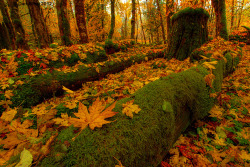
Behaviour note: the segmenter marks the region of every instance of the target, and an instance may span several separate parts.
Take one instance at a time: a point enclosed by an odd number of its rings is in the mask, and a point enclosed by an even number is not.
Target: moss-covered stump
[[[81,88],[83,83],[100,79],[104,77],[108,74],[115,73],[121,71],[130,66],[136,63],[140,63],[146,60],[151,60],[157,58],[164,57],[164,53],[160,52],[156,53],[151,52],[146,55],[140,55],[132,56],[127,59],[117,59],[117,61],[107,61],[104,63],[95,64],[95,66],[89,67],[85,65],[81,65],[73,68],[71,72],[57,71],[56,70],[51,72],[47,71],[47,74],[42,74],[31,77],[26,75],[23,75],[19,77],[12,77],[13,82],[11,86],[7,89],[5,91],[9,90],[13,90],[14,97],[13,95],[11,99],[12,103],[11,107],[21,106],[25,108],[29,108],[30,107],[38,104],[45,100],[45,99],[53,97],[54,95],[59,96],[63,94],[62,85],[70,89],[75,90]],[[20,80],[24,82],[23,84],[16,85],[16,81]]]
[[[39,166],[63,166],[101,167],[114,166],[118,164],[117,159],[125,166],[134,167],[153,167],[159,165],[166,153],[172,146],[180,135],[188,126],[191,122],[205,117],[213,105],[215,99],[209,95],[214,89],[207,85],[204,77],[210,73],[201,63],[198,66],[182,72],[164,77],[148,84],[129,97],[118,101],[113,111],[119,112],[111,120],[115,122],[105,125],[99,129],[91,130],[88,128],[84,129],[74,141],[71,139],[77,134],[73,134],[74,128],[70,127],[60,133],[50,155],[41,162]],[[238,65],[233,61],[237,58],[228,53],[226,57],[227,60],[221,59],[213,72],[218,80],[215,84],[221,85],[220,78],[229,73]],[[133,120],[122,113],[122,104],[134,99],[134,104],[136,104],[142,109],[139,113],[134,115]],[[64,141],[70,142],[70,147],[65,150],[62,149]],[[224,67],[222,64],[226,64]]]
[[[168,44],[166,52],[169,59],[174,58],[178,59],[179,60],[183,60],[187,58],[191,53],[194,49],[198,48],[208,40],[208,30],[207,23],[209,16],[208,12],[201,8],[198,8],[194,9],[189,7],[185,9],[180,11],[172,16],[171,21],[172,25],[171,30],[170,39],[168,39]]]
[[[246,42],[249,46],[250,42],[250,27],[245,26],[241,26],[247,30],[247,33],[246,38],[247,38]]]

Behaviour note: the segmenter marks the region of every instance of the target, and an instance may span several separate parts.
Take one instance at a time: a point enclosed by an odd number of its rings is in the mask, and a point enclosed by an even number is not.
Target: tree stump
[[[171,59],[171,58],[175,58],[179,60],[183,60],[187,58],[191,53],[194,49],[198,48],[207,41],[208,41],[208,31],[207,22],[209,17],[209,13],[205,10],[202,8],[198,8],[194,9],[189,7],[184,9],[173,15],[171,19],[171,23],[172,25],[170,37],[168,40],[168,44],[166,53],[168,58]]]

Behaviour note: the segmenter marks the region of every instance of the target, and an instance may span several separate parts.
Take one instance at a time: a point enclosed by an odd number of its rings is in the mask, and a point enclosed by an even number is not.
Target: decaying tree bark
[[[200,8],[192,9],[194,8],[187,8],[183,10],[182,10],[175,14],[173,16],[171,20],[172,24],[171,32],[170,36],[168,40],[168,44],[166,53],[168,58],[175,58],[179,60],[183,60],[187,58],[191,53],[193,50],[199,47],[203,44],[208,40],[208,30],[207,23],[209,16],[209,15],[204,9]]]
[[[135,0],[132,0],[132,12],[131,27],[131,39],[135,39],[135,24],[136,20],[135,22],[136,9],[136,5]]]
[[[38,38],[38,45],[40,48],[44,48],[49,46],[49,45],[52,41],[50,39],[48,31],[44,18],[40,5],[40,2],[37,0],[26,0],[30,14],[32,23],[34,26],[35,32]]]

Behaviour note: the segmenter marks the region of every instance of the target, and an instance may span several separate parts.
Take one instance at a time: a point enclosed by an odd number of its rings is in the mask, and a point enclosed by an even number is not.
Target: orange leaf
[[[112,122],[110,121],[106,121],[105,119],[113,116],[117,113],[116,112],[112,112],[112,110],[115,106],[116,102],[104,110],[105,106],[99,99],[98,97],[97,100],[94,102],[93,102],[92,106],[89,107],[89,113],[87,107],[80,102],[79,101],[79,106],[78,113],[75,113],[76,116],[80,118],[81,119],[73,118],[69,118],[69,122],[75,126],[80,128],[83,129],[88,125],[93,131],[95,127],[102,127],[103,124],[106,124]]]

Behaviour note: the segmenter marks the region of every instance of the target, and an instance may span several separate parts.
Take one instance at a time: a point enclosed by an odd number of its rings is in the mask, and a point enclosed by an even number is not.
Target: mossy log
[[[80,89],[83,83],[91,81],[98,80],[104,77],[108,74],[115,73],[121,71],[135,63],[140,63],[146,60],[146,56],[148,60],[150,60],[155,58],[164,57],[164,52],[153,53],[153,52],[146,55],[140,55],[132,56],[128,59],[120,59],[115,62],[113,61],[106,61],[103,66],[98,65],[98,72],[96,67],[87,67],[84,65],[79,66],[77,71],[73,72],[64,73],[63,71],[57,71],[47,72],[47,74],[43,74],[31,77],[23,75],[17,78],[12,78],[15,82],[18,80],[23,80],[24,84],[16,86],[17,88],[10,87],[13,91],[14,95],[11,99],[12,103],[12,107],[21,106],[25,108],[33,106],[38,104],[45,100],[45,99],[53,97],[53,95],[59,96],[63,94],[62,85],[70,89],[75,90]]]
[[[178,59],[179,60],[183,60],[187,58],[191,53],[194,49],[198,48],[207,41],[208,41],[208,30],[207,23],[209,16],[208,12],[201,8],[198,8],[194,9],[189,7],[185,9],[180,11],[172,16],[171,21],[172,27],[171,25],[171,30],[170,39],[168,39],[168,44],[166,52],[169,59],[174,58]]]
[[[117,159],[125,166],[134,167],[154,167],[159,165],[166,153],[173,145],[181,133],[188,127],[191,122],[205,117],[208,113],[214,103],[214,98],[210,97],[212,89],[206,84],[204,77],[210,72],[200,64],[198,66],[182,72],[164,77],[148,84],[136,92],[128,98],[122,99],[118,101],[114,110],[119,113],[111,119],[113,122],[91,131],[89,128],[84,129],[74,141],[70,140],[77,134],[73,134],[74,128],[70,127],[59,134],[57,142],[54,146],[50,155],[41,162],[39,166],[72,166],[95,167],[101,167],[114,166],[118,164]],[[227,60],[226,67],[221,65],[225,63],[223,59],[218,61],[220,62],[216,68],[216,77],[222,77],[226,74],[231,72],[231,69],[237,65],[231,55],[227,55]],[[141,111],[131,119],[122,113],[122,104],[134,99],[134,104],[140,105]],[[66,151],[61,149],[65,141],[70,142],[70,148]],[[222,83],[216,82],[218,85]]]

